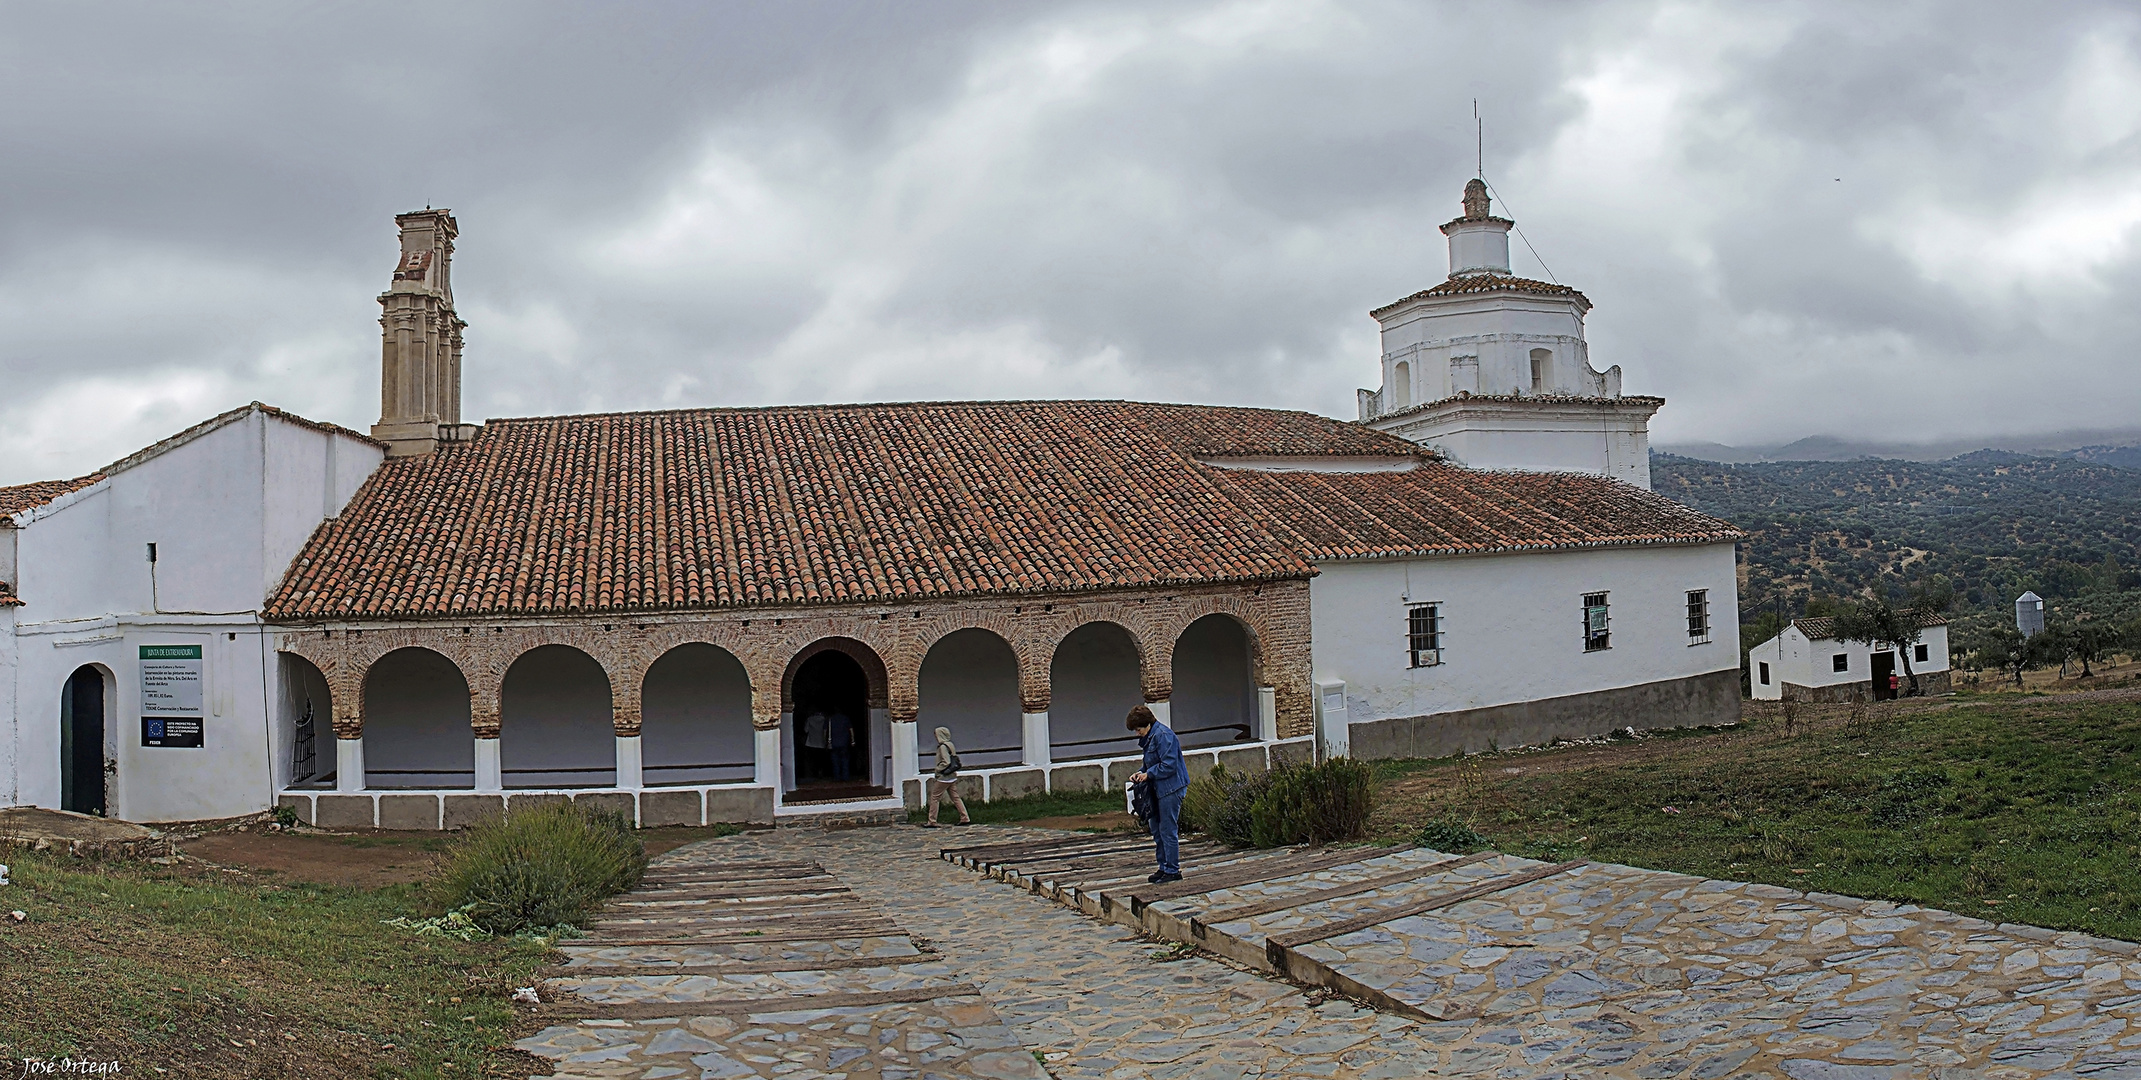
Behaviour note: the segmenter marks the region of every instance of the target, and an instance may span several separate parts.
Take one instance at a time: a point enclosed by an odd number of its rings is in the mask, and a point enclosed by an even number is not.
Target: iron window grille
[[[1439,603],[1410,605],[1408,613],[1408,638],[1409,666],[1415,668],[1439,665],[1442,661],[1442,632]]]
[[[1835,672],[1845,672],[1849,670],[1849,653],[1834,654],[1832,661],[1832,670]]]
[[[1585,594],[1583,599],[1584,611],[1584,651],[1598,651],[1610,648],[1610,621],[1608,607],[1608,593]]]
[[[1710,629],[1709,608],[1706,589],[1686,591],[1686,604],[1688,640],[1689,645],[1706,643],[1710,641]]]

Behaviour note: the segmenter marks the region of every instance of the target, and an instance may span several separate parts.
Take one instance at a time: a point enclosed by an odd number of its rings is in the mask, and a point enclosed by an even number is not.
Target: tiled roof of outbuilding
[[[1305,557],[1314,561],[1595,547],[1724,542],[1743,536],[1736,528],[1641,488],[1588,474],[1481,471],[1431,461],[1405,472],[1332,473],[1221,471],[1218,480],[1235,502]]]
[[[1811,641],[1832,640],[1836,638],[1836,619],[1832,617],[1802,617],[1793,620],[1793,624]],[[1917,626],[1921,628],[1946,625],[1948,621],[1945,616],[1937,613],[1922,613],[1918,613]]]
[[[1478,273],[1453,276],[1430,288],[1410,295],[1371,311],[1371,317],[1379,318],[1385,313],[1409,302],[1429,297],[1502,292],[1513,292],[1574,298],[1588,310],[1592,305],[1584,294],[1570,286],[1494,273]]]
[[[93,484],[105,478],[103,473],[95,473],[73,479],[36,482],[0,488],[0,515],[10,514],[42,506],[62,496]]]
[[[278,621],[640,611],[903,601],[974,594],[1028,594],[1307,577],[1324,552],[1488,550],[1654,541],[1674,529],[1683,543],[1734,535],[1728,526],[1602,478],[1529,479],[1438,466],[1413,443],[1360,426],[1301,412],[1108,401],[1046,401],[730,409],[491,420],[473,442],[383,464],[341,515],[317,530],[268,607]],[[1473,516],[1461,524],[1424,510],[1407,517],[1356,513],[1313,527],[1280,495],[1293,490],[1312,500],[1317,486],[1435,499]],[[1197,455],[1422,458],[1422,468],[1383,474],[1252,473],[1198,464]],[[1611,504],[1586,515],[1558,500],[1532,507],[1523,500],[1556,493],[1568,503],[1592,496]]]

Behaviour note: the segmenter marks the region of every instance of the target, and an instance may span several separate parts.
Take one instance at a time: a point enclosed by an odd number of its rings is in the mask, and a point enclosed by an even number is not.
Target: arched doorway
[[[795,748],[793,777],[795,789],[816,787],[825,789],[870,788],[872,749],[870,737],[869,680],[860,662],[838,649],[827,649],[805,659],[792,677],[790,729],[784,741]],[[851,743],[844,751],[833,745],[844,731]]]
[[[967,627],[940,638],[928,652],[918,674],[918,736],[924,748],[934,748],[933,728],[949,727],[963,762],[970,767],[1016,764],[1023,758],[1023,730],[1017,657],[1010,644],[991,630]]]
[[[755,771],[755,742],[751,711],[751,684],[742,663],[731,653],[711,644],[695,643],[676,647],[658,659],[645,676],[642,688],[642,750],[645,781],[649,786],[751,781]]]
[[[1130,709],[1143,702],[1140,649],[1133,635],[1116,623],[1096,622],[1079,626],[1059,644],[1051,663],[1050,739],[1052,760],[1128,755],[1136,752],[1137,739],[1123,724]]]
[[[412,647],[394,651],[376,661],[367,672],[363,688],[364,743],[366,787],[387,789],[470,788],[474,787],[474,749],[469,688],[459,668],[447,657],[427,649]]]
[[[74,671],[62,689],[61,702],[61,809],[100,816],[107,812],[106,783],[107,680],[103,668],[86,664]]]
[[[285,652],[278,654],[278,666],[281,682],[281,728],[288,766],[286,786],[316,786],[332,780],[337,768],[332,728],[331,689],[319,668],[304,657]]]
[[[500,753],[504,787],[513,788],[557,788],[608,787],[615,786],[616,744],[609,679],[599,663],[584,652],[566,645],[543,645],[522,654],[507,671],[501,691]]]
[[[1178,639],[1173,652],[1170,722],[1185,746],[1202,746],[1254,739],[1257,705],[1250,636],[1242,624],[1230,615],[1212,614],[1193,622]]]

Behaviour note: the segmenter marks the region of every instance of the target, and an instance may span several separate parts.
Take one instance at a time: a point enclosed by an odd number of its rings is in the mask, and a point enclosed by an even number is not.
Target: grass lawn
[[[1786,733],[1776,705],[1748,703],[1747,722],[1732,730],[1663,735],[1609,744],[1380,765],[1385,781],[1373,828],[1382,837],[1412,839],[1432,823],[1438,836],[1466,824],[1499,850],[1542,859],[1582,858],[1933,906],[1983,917],[2141,940],[2141,702],[2077,696],[1988,693],[1880,705],[1855,724],[1842,706],[1828,707]]]
[[[366,889],[298,883],[188,863],[168,867],[120,860],[93,861],[18,849],[0,850],[14,883],[0,890],[0,1058],[61,1057],[121,1062],[123,1075],[246,1077],[433,1077],[526,1076],[533,1059],[491,1050],[517,1036],[518,1019],[506,996],[545,962],[549,950],[526,942],[496,941],[468,944],[381,927],[381,919],[423,913],[416,885],[402,884]],[[19,924],[4,914],[16,908],[29,916]],[[358,847],[381,841],[352,837]]]
[[[986,803],[971,799],[966,804],[973,822],[986,824],[1033,823],[1066,828],[1119,828],[1112,818],[1128,819],[1124,812],[1124,798],[1120,792],[1101,791],[1082,793],[1052,793]],[[957,811],[947,802],[939,808],[939,823],[957,821]],[[908,812],[908,822],[918,824],[927,821],[926,809],[915,809]],[[1090,819],[1090,822],[1075,822],[1063,819]]]

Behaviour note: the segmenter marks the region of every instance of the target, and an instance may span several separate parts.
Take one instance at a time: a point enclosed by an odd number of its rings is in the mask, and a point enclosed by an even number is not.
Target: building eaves
[[[1407,304],[1424,299],[1453,296],[1509,293],[1544,296],[1574,300],[1587,312],[1593,305],[1583,293],[1569,286],[1495,273],[1476,273],[1451,276],[1443,282],[1372,310],[1368,314],[1377,319]]]

